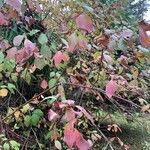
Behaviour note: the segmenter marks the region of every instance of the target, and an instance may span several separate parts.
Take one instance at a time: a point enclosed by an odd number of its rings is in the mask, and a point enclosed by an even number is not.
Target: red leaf
[[[72,33],[68,39],[68,51],[71,52],[72,52],[77,49],[88,49],[88,43],[86,38],[84,37],[86,36],[81,35],[81,34],[77,36],[76,33],[73,33],[73,35]]]
[[[147,34],[147,33],[145,32],[150,31],[150,25],[147,24],[143,21],[142,20],[139,24],[139,39],[142,46],[146,48],[150,48],[150,38]]]
[[[106,91],[105,91],[107,96],[110,98],[114,95],[117,90],[117,84],[114,80],[110,80],[107,84],[106,87]]]
[[[27,54],[25,49],[24,48],[20,50],[19,50],[16,55],[16,61],[21,67],[23,65],[25,61],[29,58],[29,55]]]
[[[20,46],[20,45],[22,42],[24,38],[24,36],[23,35],[19,35],[15,37],[14,36],[13,43],[15,46]]]
[[[77,130],[75,130],[76,140],[76,146],[77,146],[79,150],[89,150],[90,148],[90,144],[84,139],[82,134]]]
[[[8,52],[6,52],[7,54],[6,58],[9,59],[14,59],[17,53],[17,49],[18,48],[14,47],[12,48],[6,51]]]
[[[72,148],[75,143],[76,139],[75,128],[74,129],[74,124],[76,121],[77,120],[73,120],[71,121],[65,125],[64,132],[64,141],[68,146],[70,149]]]
[[[62,51],[57,51],[55,55],[53,57],[54,62],[55,66],[56,67],[60,66],[59,65],[62,61],[67,62],[69,59],[68,55],[65,53],[60,52]]]
[[[8,21],[7,21],[5,16],[0,12],[0,26],[4,25],[8,25]]]
[[[92,32],[93,30],[93,25],[92,21],[90,17],[83,13],[79,15],[76,19],[76,23],[79,28],[84,30],[88,32]]]
[[[48,111],[48,120],[50,121],[55,120],[60,116],[58,114],[51,109]]]
[[[17,11],[20,12],[21,10],[21,1],[23,0],[5,0],[6,3],[12,7]]]
[[[58,67],[61,62],[62,62],[63,58],[63,53],[61,51],[57,51],[53,58],[54,60],[55,67]]]
[[[46,89],[48,86],[48,84],[46,80],[42,80],[41,85],[40,83],[41,88]]]

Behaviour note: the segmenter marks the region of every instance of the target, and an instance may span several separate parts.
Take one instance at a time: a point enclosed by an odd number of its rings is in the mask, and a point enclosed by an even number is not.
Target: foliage
[[[0,39],[0,98],[1,96],[0,106],[2,127],[0,127],[0,131],[5,130],[5,126],[9,124],[9,128],[13,128],[13,135],[17,137],[25,136],[26,143],[23,145],[20,137],[20,144],[14,141],[9,142],[18,149],[22,144],[22,149],[45,149],[49,147],[59,149],[76,148],[80,150],[87,150],[91,148],[99,148],[99,141],[104,140],[107,142],[105,148],[113,149],[113,143],[117,142],[121,148],[128,149],[128,145],[124,144],[122,140],[116,134],[122,131],[117,123],[110,123],[106,129],[108,132],[112,133],[112,137],[107,137],[96,122],[100,121],[95,117],[100,117],[100,111],[96,114],[96,110],[102,108],[106,111],[113,109],[129,114],[139,111],[150,113],[149,80],[150,75],[148,66],[150,57],[149,52],[150,45],[149,44],[150,39],[147,33],[150,28],[150,26],[143,21],[137,19],[129,10],[127,1],[92,1],[76,0],[54,1],[40,0],[36,1],[28,0],[23,1],[17,0],[6,0],[0,4],[0,30],[1,34]],[[92,107],[93,101],[96,106]],[[6,143],[5,147],[11,146]],[[10,132],[6,132],[8,137]]]

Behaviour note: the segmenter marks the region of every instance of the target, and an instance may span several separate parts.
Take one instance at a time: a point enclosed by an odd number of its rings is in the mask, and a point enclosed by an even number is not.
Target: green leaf
[[[22,72],[21,77],[29,84],[31,80],[31,75],[27,69],[26,69]]]
[[[24,123],[26,127],[29,127],[31,123],[31,116],[27,115],[24,117]]]
[[[51,73],[50,71],[50,78],[54,77],[56,74],[53,70]]]
[[[10,150],[10,147],[8,143],[4,143],[3,148],[5,150]]]
[[[50,59],[52,57],[52,53],[49,47],[45,44],[43,44],[40,50],[40,51],[44,58]]]
[[[47,140],[51,137],[52,133],[50,130],[46,135],[45,138]]]
[[[19,150],[20,148],[20,144],[17,142],[13,140],[11,140],[10,143],[12,150]]]
[[[56,44],[57,43],[52,42],[50,48],[53,52],[56,52],[56,47],[57,49]]]
[[[59,150],[63,149],[62,148],[62,147],[61,143],[57,140],[55,140],[55,147]]]
[[[38,42],[42,45],[48,42],[48,38],[47,38],[46,34],[42,34],[44,33],[40,34],[39,39],[38,37]]]
[[[1,64],[4,60],[4,55],[1,51],[0,53],[0,62]]]
[[[10,92],[14,94],[14,90],[16,90],[16,86],[14,84],[10,83],[7,84],[7,88],[8,88]]]
[[[50,79],[49,82],[49,88],[51,88],[56,84],[57,80],[53,78],[54,79]],[[54,88],[50,90],[53,94],[53,91],[56,89]]]
[[[35,114],[39,116],[39,117],[43,117],[44,114],[43,113],[40,109],[35,109],[33,112],[33,114]]]
[[[31,125],[35,126],[38,125],[38,124],[40,120],[40,116],[36,115],[38,114],[33,114],[31,117]]]
[[[32,36],[40,31],[41,30],[31,30],[29,34],[31,36]]]
[[[46,62],[44,58],[39,58],[41,59],[35,59],[34,62],[35,66],[39,69],[42,70],[46,64]]]
[[[3,68],[4,70],[9,72],[10,73],[14,71],[16,64],[15,60],[11,60],[13,59],[9,60],[5,59],[4,61]]]

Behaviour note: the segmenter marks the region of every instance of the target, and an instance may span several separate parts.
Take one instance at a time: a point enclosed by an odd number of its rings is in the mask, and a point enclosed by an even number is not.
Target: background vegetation
[[[146,9],[145,1],[142,0],[136,3],[134,1],[122,0],[55,0],[26,0],[22,1],[18,0],[1,0],[0,3],[0,115],[0,149],[8,150],[11,149],[17,150],[36,149],[77,149],[81,150],[96,149],[110,150],[117,149],[141,149],[146,150],[150,149],[150,123],[149,119],[150,105],[150,95],[149,91],[150,79],[150,35],[149,37],[150,26],[142,20],[143,14]]]

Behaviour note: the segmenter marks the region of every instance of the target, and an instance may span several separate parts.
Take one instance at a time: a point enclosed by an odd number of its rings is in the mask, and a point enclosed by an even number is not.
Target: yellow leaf
[[[20,112],[21,111],[16,111],[14,114],[16,120],[19,120]]]
[[[30,106],[31,105],[27,104],[25,105],[24,105],[22,109],[21,108],[22,113],[26,113],[30,108]]]
[[[0,92],[0,97],[4,97],[7,96],[8,92],[8,90],[6,89],[1,89]]]

